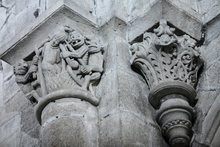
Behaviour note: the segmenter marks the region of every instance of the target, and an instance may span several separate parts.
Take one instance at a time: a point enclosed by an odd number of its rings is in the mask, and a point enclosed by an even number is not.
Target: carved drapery
[[[200,57],[199,49],[196,45],[196,41],[186,34],[179,36],[175,34],[175,28],[169,26],[165,20],[161,20],[158,28],[154,29],[153,32],[145,32],[143,35],[143,40],[140,42],[132,44],[131,50],[132,54],[131,62],[133,67],[134,68],[141,72],[146,81],[150,90],[149,101],[157,111],[156,119],[162,130],[164,136],[172,147],[189,146],[192,134],[191,128],[192,126],[194,115],[194,108],[196,93],[194,88],[196,85],[198,78],[198,72],[202,65],[202,61]]]

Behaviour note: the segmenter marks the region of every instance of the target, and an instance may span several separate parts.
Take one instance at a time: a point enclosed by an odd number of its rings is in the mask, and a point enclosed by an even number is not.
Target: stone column
[[[19,62],[15,67],[16,82],[19,84],[29,100],[35,105],[35,111],[36,117],[40,124],[42,125],[41,130],[42,146],[47,147],[55,146],[64,147],[72,146],[83,147],[94,147],[98,146],[99,131],[98,130],[98,117],[97,108],[100,99],[96,95],[96,87],[101,77],[103,70],[103,48],[100,42],[95,40],[92,40],[84,36],[78,31],[67,26],[65,26],[62,31],[55,34],[55,35],[38,46],[32,56]]]
[[[44,101],[42,101],[37,105],[36,110],[36,115],[42,125],[41,130],[42,146],[46,147],[57,146],[61,147],[64,146],[75,146],[84,147],[97,146],[98,144],[99,131],[98,130],[98,119],[96,106],[90,103],[85,99],[92,99],[91,94],[89,93],[70,90],[64,90],[60,91],[57,91],[45,97],[43,97]]]
[[[134,43],[131,49],[133,55],[131,60],[133,68],[141,72],[147,83],[150,89],[150,93],[148,98],[150,103],[157,111],[156,119],[161,128],[163,135],[172,147],[188,147],[192,136],[192,131],[191,129],[195,115],[193,107],[195,104],[195,99],[196,95],[195,88],[197,81],[197,77],[198,71],[202,65],[202,61],[199,56],[200,54],[196,45],[196,41],[186,34],[177,35],[175,28],[170,27],[165,20],[161,20],[158,27],[152,30],[154,32],[147,32],[143,34],[142,42]]]

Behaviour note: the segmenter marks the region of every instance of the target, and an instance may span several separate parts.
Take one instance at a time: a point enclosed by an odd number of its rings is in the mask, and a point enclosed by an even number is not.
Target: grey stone
[[[34,109],[32,105],[29,105],[29,106],[25,108],[25,109],[21,111],[21,131],[25,133],[24,136],[29,135],[26,137],[30,136],[30,137],[39,139],[39,134],[40,126],[36,118],[35,117],[34,113]]]
[[[23,92],[20,91],[16,93],[13,97],[6,101],[5,102],[5,108],[6,112],[19,112],[21,111],[30,105],[32,104],[26,99],[26,98],[23,93]]]
[[[175,35],[175,28],[169,27],[166,20],[161,20],[158,27],[153,29],[153,32],[145,32],[139,42],[132,44],[131,50],[132,54],[131,61],[132,66],[142,74],[146,81],[150,90],[149,96],[148,97],[149,101],[154,108],[158,110],[157,114],[156,119],[158,123],[161,127],[163,135],[168,141],[171,147],[185,146],[189,146],[191,138],[191,131],[193,119],[194,111],[191,106],[194,106],[196,93],[194,88],[197,82],[197,78],[198,72],[202,65],[202,61],[200,57],[200,54],[196,45],[196,41],[189,37],[188,35],[178,36]]]
[[[10,147],[19,146],[20,140],[20,114],[18,113],[11,113],[6,116],[5,115],[3,120],[1,120],[0,129],[0,135],[1,133],[0,141],[0,145],[3,146]]]
[[[55,146],[73,146],[71,145],[78,146],[97,146],[98,144],[98,129],[97,122],[98,124],[97,112],[96,108],[87,102],[76,99],[71,98],[69,99],[68,98],[64,99],[58,100],[46,106],[42,113],[42,140],[43,144],[42,145],[46,147]]]
[[[220,6],[220,4],[218,0],[212,0],[208,1],[204,0],[200,0],[202,1],[199,1],[198,5],[200,6],[200,12],[203,16],[203,20],[205,24],[206,23],[210,21],[216,17],[220,12],[219,10]]]
[[[220,24],[219,21],[220,17],[219,14],[216,18],[215,16],[215,19],[208,23],[207,24],[207,33],[206,42],[208,42],[208,43],[212,41],[214,41],[213,44],[215,41],[213,40],[215,40],[219,37],[220,33],[219,28],[220,28]]]
[[[19,87],[16,83],[15,81],[15,77],[12,73],[11,76],[7,77],[6,81],[4,81],[3,89],[4,91],[4,96],[3,98],[5,103],[11,99],[12,97],[16,96],[16,94],[20,92],[20,88]]]
[[[27,134],[23,132],[22,132],[20,144],[19,146],[26,147],[40,147],[40,141],[38,139],[34,138],[33,138]]]
[[[220,12],[219,0],[104,0],[36,0],[0,0],[0,58],[4,60],[0,81],[0,146],[5,147],[76,146],[125,146],[168,147],[167,141],[173,146],[179,147],[185,143],[175,144],[187,140],[192,136],[187,136],[182,132],[193,129],[193,134],[190,146],[195,147],[219,147],[219,110],[219,39],[220,30],[219,16]],[[201,57],[204,62],[203,69],[195,72],[197,82],[176,80],[171,78],[167,80],[165,84],[160,83],[154,88],[146,84],[148,76],[142,77],[134,66],[131,67],[131,59],[133,52],[129,50],[136,42],[142,42],[143,36],[147,32],[151,32],[158,27],[159,19],[166,19],[168,23],[168,29],[157,29],[156,33],[168,34],[168,38],[173,35],[169,28],[176,28],[175,34],[179,37],[175,43],[178,47],[189,48],[180,44],[182,35],[190,36],[181,43],[199,42]],[[99,47],[103,48],[100,55],[91,57],[89,62],[96,68],[99,64],[102,69],[95,73],[88,68],[83,68],[82,63],[88,59],[80,53],[83,49],[74,45],[74,42],[67,42],[71,35],[86,38],[89,50]],[[59,69],[62,65],[60,59],[68,64],[68,72],[59,75]],[[166,46],[163,41],[167,39],[167,35],[154,47],[158,49],[162,46]],[[177,76],[180,80],[184,72],[179,70]],[[172,61],[180,63],[181,58],[172,58]],[[182,135],[184,139],[174,138],[177,134]],[[202,26],[206,26],[206,32],[201,32]],[[74,52],[67,44],[72,44]],[[75,66],[80,62],[80,70]],[[174,110],[175,106],[175,113],[165,113]],[[155,58],[154,61],[160,61],[160,58]],[[43,87],[42,78],[46,81]],[[13,66],[20,63],[14,70]],[[188,65],[184,68],[189,72]],[[168,58],[169,53],[163,53]],[[43,75],[39,75],[41,68]],[[176,132],[172,127],[178,128]],[[170,69],[168,64],[165,69]],[[56,61],[50,62],[56,57]],[[76,33],[73,29],[81,32]],[[42,88],[47,90],[41,92]],[[169,137],[174,139],[169,141]],[[146,47],[145,43],[141,44]]]

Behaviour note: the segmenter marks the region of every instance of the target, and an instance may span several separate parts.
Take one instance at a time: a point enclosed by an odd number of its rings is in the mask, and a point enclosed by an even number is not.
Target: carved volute
[[[191,128],[193,124],[194,112],[193,106],[195,105],[195,99],[196,95],[195,88],[198,78],[198,72],[201,67],[203,62],[200,58],[199,48],[196,45],[196,41],[187,34],[179,36],[175,34],[175,28],[169,26],[165,20],[161,20],[158,28],[154,29],[153,32],[145,32],[143,35],[143,39],[141,42],[135,43],[131,46],[132,57],[131,61],[133,68],[138,69],[145,79],[150,89],[149,100],[152,106],[156,109],[157,113],[156,120],[161,127],[162,133],[172,147],[185,147],[189,146],[192,134]]]

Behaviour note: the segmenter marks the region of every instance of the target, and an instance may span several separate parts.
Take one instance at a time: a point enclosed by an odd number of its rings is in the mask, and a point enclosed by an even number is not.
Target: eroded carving
[[[37,102],[39,98],[39,93],[41,97],[41,95],[39,91],[40,86],[38,80],[37,81],[38,62],[38,58],[36,55],[33,59],[33,61],[27,62],[23,60],[20,60],[14,68],[14,72],[16,76],[16,81],[20,86],[22,90],[28,99],[33,103],[37,103]]]
[[[193,118],[193,111],[192,107],[195,103],[195,97],[196,95],[194,87],[196,86],[198,72],[202,65],[202,61],[200,57],[199,49],[196,45],[196,41],[188,35],[179,36],[175,34],[175,28],[169,26],[165,20],[161,20],[158,28],[154,29],[153,32],[146,32],[143,34],[143,38],[142,42],[134,43],[131,48],[132,56],[131,62],[133,67],[140,71],[144,77],[150,89],[149,100],[153,107],[158,111],[156,119],[158,123],[162,128],[164,137],[168,140],[169,144],[173,147],[184,146],[189,146],[190,139],[191,135],[191,130]]]
[[[156,29],[154,29],[154,33],[147,32],[143,34],[143,40],[141,43],[137,43],[133,44],[131,50],[133,55],[131,62],[136,66],[142,66],[146,65],[145,67],[141,67],[144,69],[143,74],[150,88],[152,88],[162,82],[175,80],[179,81],[184,82],[193,86],[197,83],[197,73],[203,63],[199,57],[199,53],[200,54],[198,49],[195,45],[196,41],[189,36],[188,35],[178,36],[174,34],[175,29],[168,26],[166,21],[162,20],[159,27]]]
[[[23,60],[16,65],[14,69],[14,72],[16,76],[16,82],[23,88],[21,88],[27,96],[32,97],[29,99],[34,99],[33,102],[40,104],[47,103],[43,98],[48,98],[47,95],[55,93],[55,95],[51,99],[55,100],[54,97],[58,98],[72,95],[76,97],[84,99],[89,102],[93,104],[97,105],[99,100],[96,98],[95,93],[94,86],[96,86],[100,79],[103,71],[103,48],[102,44],[100,40],[90,39],[84,36],[78,31],[73,29],[66,25],[63,30],[47,40],[40,45],[35,50],[35,54],[32,59],[27,61]],[[83,92],[87,93],[87,96],[84,95]],[[80,92],[82,95],[80,97]]]

